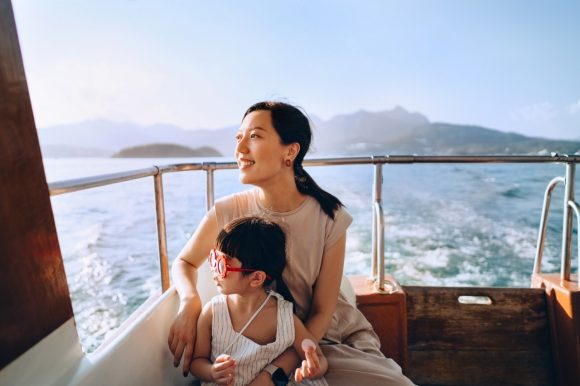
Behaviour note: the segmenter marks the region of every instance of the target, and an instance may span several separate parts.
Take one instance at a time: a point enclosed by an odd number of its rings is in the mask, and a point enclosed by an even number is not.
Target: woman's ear
[[[295,142],[288,145],[287,157],[288,157],[293,161],[296,157],[298,154],[300,150],[300,144],[297,142]]]
[[[250,285],[253,287],[262,287],[267,277],[266,273],[263,271],[256,271],[252,273],[250,281]]]

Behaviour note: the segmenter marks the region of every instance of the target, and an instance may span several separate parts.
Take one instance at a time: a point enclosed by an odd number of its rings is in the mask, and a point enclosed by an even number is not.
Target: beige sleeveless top
[[[283,273],[283,278],[295,300],[296,306],[296,314],[304,321],[310,309],[313,292],[313,287],[319,275],[323,255],[327,249],[333,246],[344,233],[352,221],[351,215],[343,208],[336,210],[334,220],[325,214],[318,202],[309,195],[300,206],[290,212],[278,213],[262,207],[259,203],[257,188],[221,198],[215,202],[215,211],[219,228],[223,228],[227,223],[239,217],[252,216],[258,216],[265,217],[277,223],[284,229],[286,236],[287,265]],[[325,338],[338,344],[346,336],[355,330],[368,327],[368,323],[356,308],[351,305],[342,293],[339,296],[336,310],[330,327]],[[341,320],[340,327],[337,320]]]

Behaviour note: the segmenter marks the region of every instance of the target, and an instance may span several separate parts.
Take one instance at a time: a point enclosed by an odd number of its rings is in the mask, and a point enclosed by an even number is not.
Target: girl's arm
[[[313,299],[311,308],[305,324],[306,328],[312,334],[314,342],[319,342],[326,332],[330,324],[336,305],[342,279],[344,260],[345,256],[346,230],[336,243],[328,248],[323,255],[321,269],[317,280],[314,287]],[[278,367],[283,368],[286,374],[290,373],[300,365],[301,358],[293,348],[289,348],[277,358],[272,363]],[[251,385],[273,385],[267,373],[263,372],[254,381]]]
[[[197,322],[197,330],[194,353],[190,368],[192,374],[201,380],[211,382],[211,370],[212,364],[210,360],[211,352],[211,333],[212,313],[211,302],[208,302],[201,312]]]
[[[212,315],[212,311],[211,302],[208,302],[202,311],[198,320],[197,327],[197,332],[193,360],[190,367],[191,373],[199,379],[206,382],[216,382],[220,384],[233,384],[235,371],[235,361],[228,355],[220,355],[213,364],[210,360],[211,356],[211,341]]]
[[[180,297],[180,307],[177,315],[170,329],[168,340],[169,347],[174,356],[174,366],[178,366],[183,356],[183,374],[187,375],[191,363],[196,334],[197,320],[201,311],[201,302],[196,288],[197,280],[197,270],[204,262],[217,237],[218,227],[214,209],[212,208],[203,219],[195,232],[181,251],[173,264],[172,269],[173,282]]]

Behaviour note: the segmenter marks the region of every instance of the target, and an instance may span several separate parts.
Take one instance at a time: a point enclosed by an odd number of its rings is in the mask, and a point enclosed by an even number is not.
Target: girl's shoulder
[[[272,290],[270,290],[270,292],[277,303],[277,308],[280,310],[285,310],[289,309],[291,312],[293,309],[293,303],[287,300],[280,294]]]
[[[214,312],[214,308],[223,302],[222,296],[221,294],[215,296],[203,306],[199,318],[199,320],[206,324],[212,324],[213,316]]]
[[[225,307],[227,308],[228,307],[227,302],[227,296],[223,294],[218,294],[211,298],[204,306],[202,310],[202,312],[216,312],[221,308]]]

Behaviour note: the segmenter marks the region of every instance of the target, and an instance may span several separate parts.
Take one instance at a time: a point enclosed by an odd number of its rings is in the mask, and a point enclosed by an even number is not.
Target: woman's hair
[[[262,110],[271,111],[272,124],[280,137],[283,144],[288,145],[293,143],[297,143],[301,146],[299,152],[294,160],[293,169],[294,169],[296,186],[301,193],[309,195],[316,199],[325,213],[334,220],[334,212],[343,205],[338,198],[322,189],[303,168],[302,162],[310,146],[312,138],[312,133],[309,121],[305,114],[297,107],[282,102],[270,101],[264,101],[255,104],[248,108],[244,115],[244,118],[252,112]]]
[[[270,278],[265,281],[266,286],[275,281],[277,290],[287,301],[295,302],[282,277],[282,273],[286,264],[286,240],[284,232],[276,223],[260,217],[243,217],[230,222],[219,232],[216,242],[216,248],[229,256],[237,258],[242,263],[242,267],[264,271]],[[242,272],[243,275],[250,275],[250,272]]]

